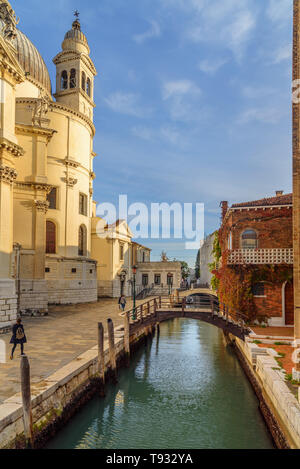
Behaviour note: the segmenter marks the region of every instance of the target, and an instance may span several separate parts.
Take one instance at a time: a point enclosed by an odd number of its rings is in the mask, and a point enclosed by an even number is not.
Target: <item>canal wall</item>
[[[97,393],[103,393],[103,388],[98,377],[98,346],[95,346],[75,359],[40,383],[32,385],[32,408],[35,442],[35,447],[42,447],[48,439],[55,435],[60,428],[89,400]],[[21,393],[18,393],[4,402],[0,407],[0,449],[9,448],[24,448],[24,438],[23,413]],[[115,332],[115,343],[117,362],[117,366],[121,368],[125,356],[124,333],[120,326]],[[105,366],[106,380],[110,378],[109,342],[105,340],[104,347]],[[131,339],[131,349],[137,347],[144,336],[144,330],[140,330]]]
[[[244,342],[234,337],[230,337],[231,342],[234,346],[240,362],[254,389],[259,400],[261,411],[272,435],[276,446],[281,449],[300,449],[300,406],[297,399],[288,386],[285,380],[285,374],[279,367],[276,358],[280,358],[273,349],[259,347],[255,344],[248,341]]]

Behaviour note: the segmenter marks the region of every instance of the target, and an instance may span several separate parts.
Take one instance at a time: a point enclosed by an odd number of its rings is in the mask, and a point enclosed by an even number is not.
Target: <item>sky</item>
[[[20,20],[19,27],[35,44],[48,66],[53,86],[55,85],[55,69],[52,59],[60,51],[64,35],[71,27],[74,10],[79,9],[82,31],[86,34],[91,50],[91,55],[98,72],[95,82],[95,117],[96,135],[94,143],[96,180],[94,186],[94,198],[99,203],[118,203],[119,194],[127,194],[129,203],[195,203],[205,203],[205,233],[209,234],[220,226],[220,201],[228,200],[230,204],[274,195],[276,189],[291,193],[292,181],[291,91],[292,13],[292,0],[54,0],[48,3],[37,0],[10,0]],[[159,260],[161,251],[165,250],[169,257],[185,260],[193,267],[197,251],[185,249],[185,239],[165,240],[137,239],[153,249],[152,260]]]

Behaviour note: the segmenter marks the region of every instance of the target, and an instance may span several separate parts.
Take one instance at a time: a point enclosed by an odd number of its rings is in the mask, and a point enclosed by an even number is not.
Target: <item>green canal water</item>
[[[194,320],[185,320],[178,319],[161,324],[161,335],[155,338],[140,349],[132,360],[131,368],[120,372],[118,386],[108,385],[106,398],[95,398],[84,407],[46,447],[50,449],[199,449],[205,448],[240,449],[265,449],[274,448],[271,439],[258,409],[258,402],[248,381],[243,372],[233,351],[224,344],[222,334],[216,327]]]

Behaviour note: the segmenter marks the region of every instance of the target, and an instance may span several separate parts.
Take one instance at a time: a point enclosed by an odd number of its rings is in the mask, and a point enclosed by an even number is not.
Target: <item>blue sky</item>
[[[96,127],[95,150],[99,155],[95,161],[95,199],[99,202],[117,202],[119,194],[128,194],[129,202],[182,202],[205,202],[205,233],[209,233],[219,226],[220,213],[219,204],[222,199],[234,203],[273,195],[275,190],[291,191],[292,166],[291,145],[291,61],[292,39],[292,0],[54,0],[50,3],[36,0],[11,0],[12,5],[20,19],[19,27],[33,41],[46,61],[54,86],[55,70],[52,59],[60,49],[65,32],[70,29],[75,8],[80,11],[82,29],[87,36],[98,74],[95,85],[95,123]],[[158,259],[163,247],[169,256],[185,259],[193,266],[196,252],[184,250],[184,242],[140,240],[153,248],[153,261]]]

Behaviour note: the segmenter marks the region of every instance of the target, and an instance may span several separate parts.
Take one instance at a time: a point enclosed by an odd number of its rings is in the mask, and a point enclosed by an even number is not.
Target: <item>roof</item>
[[[289,194],[285,194],[278,196],[267,198],[265,198],[253,201],[245,202],[241,203],[233,204],[231,208],[255,207],[275,206],[292,205],[293,203],[293,194],[291,193]]]

